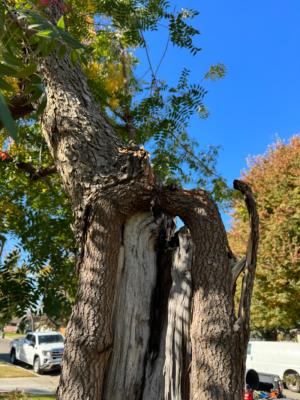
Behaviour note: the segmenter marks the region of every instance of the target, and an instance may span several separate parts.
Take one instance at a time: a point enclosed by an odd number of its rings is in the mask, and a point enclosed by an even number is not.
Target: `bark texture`
[[[200,190],[185,190],[161,187],[156,184],[146,151],[137,147],[125,147],[100,112],[92,98],[84,76],[78,66],[72,64],[67,55],[61,58],[54,54],[42,62],[41,69],[47,89],[48,99],[42,122],[43,132],[64,186],[71,200],[75,218],[74,232],[77,238],[79,250],[77,266],[79,284],[76,302],[67,329],[62,371],[58,393],[58,400],[241,400],[243,392],[245,354],[249,330],[249,309],[256,262],[258,220],[252,195],[247,185],[237,183],[236,187],[245,194],[251,217],[251,232],[245,267],[232,266],[233,256],[228,246],[226,234],[217,208],[207,192]],[[234,311],[234,286],[238,273],[245,273],[240,311],[236,317]],[[176,233],[171,219],[179,215],[186,227]]]

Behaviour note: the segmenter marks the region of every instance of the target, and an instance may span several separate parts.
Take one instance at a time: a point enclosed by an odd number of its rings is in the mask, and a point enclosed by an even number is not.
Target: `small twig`
[[[185,144],[180,141],[176,135],[171,132],[170,131],[170,135],[176,140],[178,140],[178,143],[183,150],[198,162],[201,166],[209,175],[214,176],[217,178],[221,178],[222,177],[213,171],[213,170],[206,166],[204,162],[192,152],[188,145]]]
[[[160,60],[156,68],[155,72],[155,76],[157,76],[159,70],[165,57],[168,50],[169,45],[170,41],[170,35],[169,33],[165,48],[162,55]]]
[[[154,69],[152,65],[152,64],[149,51],[148,48],[147,43],[144,36],[142,31],[140,31],[141,36],[145,47],[145,50],[147,59],[150,69],[152,77],[151,88],[151,92],[153,87],[154,86],[155,86],[157,81]]]

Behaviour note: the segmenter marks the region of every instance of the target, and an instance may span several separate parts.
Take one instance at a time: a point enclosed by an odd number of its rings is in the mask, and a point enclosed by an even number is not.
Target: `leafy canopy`
[[[171,87],[157,76],[159,67],[152,67],[144,32],[158,30],[163,23],[169,31],[169,43],[184,48],[196,55],[201,49],[194,44],[194,37],[200,33],[188,22],[199,14],[194,10],[186,9],[175,12],[168,2],[160,0],[86,1],[74,0],[64,3],[59,0],[38,0],[34,1],[16,0],[0,2],[1,29],[0,68],[0,86],[2,93],[0,100],[0,119],[11,136],[17,140],[17,129],[13,112],[9,113],[8,108],[19,114],[15,106],[16,98],[24,101],[26,106],[33,109],[26,116],[31,123],[39,117],[45,105],[46,97],[38,67],[40,59],[55,50],[63,57],[66,52],[70,54],[72,61],[81,63],[95,98],[99,105],[99,111],[107,117],[125,142],[132,141],[137,144],[150,147],[152,151],[152,162],[157,175],[162,182],[189,182],[194,180],[203,186],[209,182],[217,187],[216,194],[224,190],[224,183],[215,171],[215,156],[218,148],[199,151],[197,143],[188,136],[187,130],[190,119],[195,113],[204,118],[209,114],[204,103],[206,91],[200,83],[190,83],[188,68],[183,70],[176,86]],[[140,47],[144,48],[148,56],[150,75],[148,80],[139,79],[135,74],[135,67],[138,61],[135,56],[135,50]],[[225,67],[221,64],[216,64],[205,74],[202,79],[215,79],[225,76]],[[59,5],[62,15],[56,25],[49,22],[46,10],[54,5]]]
[[[39,119],[43,112],[47,99],[39,67],[42,58],[48,56],[55,50],[62,58],[68,53],[73,63],[80,63],[101,113],[113,126],[125,143],[135,143],[149,148],[151,152],[151,161],[159,182],[180,184],[195,182],[201,186],[210,188],[218,201],[228,194],[225,182],[215,171],[217,148],[200,149],[197,143],[188,134],[189,121],[195,114],[204,119],[209,116],[204,102],[206,91],[202,84],[190,82],[190,72],[186,67],[182,72],[176,85],[171,85],[159,77],[159,68],[165,57],[169,46],[178,46],[196,55],[201,50],[194,42],[199,32],[189,23],[199,14],[194,10],[186,9],[177,11],[165,0],[117,0],[71,0],[65,3],[60,0],[8,0],[0,2],[0,128],[3,128],[0,134],[0,234],[17,236],[21,247],[26,253],[26,269],[34,281],[30,289],[36,302],[42,298],[45,312],[59,320],[64,320],[68,315],[76,291],[76,281],[73,268],[76,251],[71,227],[72,217],[69,204],[62,190],[58,176],[43,174],[53,163],[40,131]],[[161,29],[162,25],[168,28],[169,36],[166,48],[158,66],[152,66],[148,44],[145,39],[145,33]],[[139,61],[135,55],[138,48],[144,49],[148,62],[148,75],[142,79],[136,76],[136,67]],[[223,64],[217,64],[204,74],[201,80],[222,78],[226,72]],[[55,25],[47,19],[47,11],[52,6],[59,7],[62,15]]]
[[[34,287],[34,279],[27,273],[29,272],[26,264],[18,265],[19,259],[19,252],[15,249],[4,261],[2,265],[0,262],[0,327],[4,325],[14,316],[23,316],[24,310],[35,306],[36,301]]]
[[[26,262],[26,271],[32,278],[32,295],[36,302],[43,300],[44,310],[49,316],[59,321],[64,321],[69,313],[75,296],[76,282],[74,270],[75,244],[71,228],[72,216],[68,201],[62,189],[60,181],[57,175],[53,174],[38,180],[31,180],[21,167],[23,164],[30,165],[37,170],[46,166],[51,162],[50,156],[39,130],[38,125],[20,127],[18,143],[11,141],[6,148],[6,153],[10,156],[0,163],[0,221],[1,233],[5,235],[11,234],[18,239],[19,246],[25,254]],[[29,304],[22,302],[24,306]],[[4,299],[6,294],[2,293]],[[0,292],[0,303],[2,298]]]

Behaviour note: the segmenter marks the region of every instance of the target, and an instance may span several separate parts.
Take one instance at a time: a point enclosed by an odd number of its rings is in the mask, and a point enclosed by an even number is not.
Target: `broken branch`
[[[244,270],[245,271],[242,283],[241,296],[239,306],[238,318],[241,322],[243,328],[248,331],[250,316],[251,297],[253,289],[256,266],[259,237],[259,218],[255,200],[251,188],[244,182],[237,180],[235,180],[233,184],[234,188],[239,191],[244,195],[246,204],[250,219],[250,233],[248,241]]]

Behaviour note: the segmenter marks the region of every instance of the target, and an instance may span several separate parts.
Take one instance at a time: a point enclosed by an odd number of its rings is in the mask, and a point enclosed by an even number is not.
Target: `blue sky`
[[[202,145],[213,144],[221,146],[218,164],[219,171],[226,177],[229,183],[240,175],[241,170],[246,167],[246,158],[251,155],[264,153],[268,145],[274,142],[277,136],[283,139],[288,139],[294,134],[300,132],[300,58],[299,54],[300,32],[300,0],[250,0],[204,0],[202,1],[172,1],[177,10],[184,8],[195,8],[201,13],[194,21],[194,25],[202,32],[196,42],[203,50],[195,57],[189,55],[188,51],[170,47],[159,72],[159,79],[176,80],[184,65],[191,69],[193,81],[199,81],[212,64],[223,62],[227,68],[227,74],[224,80],[205,84],[208,90],[206,102],[211,114],[207,120],[193,119],[190,132]],[[157,65],[163,52],[167,38],[167,31],[163,29],[157,34],[147,35],[153,66]],[[145,55],[141,58],[146,62]]]
[[[286,140],[300,131],[300,0],[213,0],[187,1],[172,1],[177,10],[184,8],[197,8],[201,14],[194,21],[195,26],[202,32],[196,42],[203,50],[195,57],[189,55],[188,51],[170,47],[159,72],[159,78],[176,82],[179,74],[183,67],[188,67],[192,72],[192,78],[195,82],[200,80],[211,65],[220,62],[227,66],[227,76],[221,81],[204,84],[209,91],[205,101],[210,111],[210,116],[207,120],[193,119],[190,132],[201,145],[215,144],[221,146],[218,164],[218,169],[229,182],[240,176],[240,171],[246,167],[246,158],[251,155],[264,153],[268,145],[274,142],[277,136]],[[153,66],[157,65],[164,50],[167,38],[167,31],[162,28],[158,34],[147,35]],[[145,55],[142,51],[140,70],[142,74],[147,68]],[[11,240],[6,251],[16,244]],[[228,228],[228,218],[224,217],[225,222]]]

